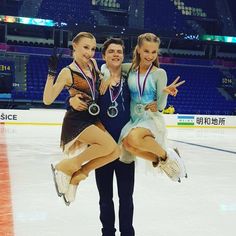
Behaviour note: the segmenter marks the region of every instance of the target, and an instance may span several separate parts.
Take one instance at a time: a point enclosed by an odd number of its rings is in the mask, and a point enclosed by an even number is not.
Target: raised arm
[[[105,78],[109,78],[110,76],[110,72],[106,65],[107,64],[103,64],[101,67],[101,72],[104,76]],[[130,69],[132,64],[130,63],[123,63],[121,66],[122,73],[123,72],[128,73]]]
[[[63,68],[59,74],[57,78],[55,84],[54,82],[55,76],[48,74],[47,79],[44,90],[43,99],[43,101],[45,105],[49,105],[53,103],[63,89],[66,84],[67,79],[71,76],[68,68]]]
[[[157,69],[154,73],[153,71],[156,80],[156,84],[157,102],[157,106],[159,111],[163,110],[166,106],[167,102],[168,93],[167,93],[163,90],[166,88],[167,84],[167,75],[165,70],[161,69]]]
[[[186,82],[184,80],[179,82],[180,76],[179,76],[169,85],[167,85],[167,75],[164,69],[157,69],[157,71],[155,71],[155,77],[157,80],[156,86],[157,96],[157,102],[158,110],[162,110],[166,107],[168,94],[169,95],[174,96],[176,96],[178,92],[177,86],[178,87],[184,83]]]

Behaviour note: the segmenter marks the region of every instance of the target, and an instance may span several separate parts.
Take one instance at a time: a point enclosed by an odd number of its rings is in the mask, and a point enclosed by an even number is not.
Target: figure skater
[[[63,120],[61,136],[61,147],[65,156],[70,157],[62,160],[54,166],[52,164],[55,186],[59,197],[69,192],[75,192],[79,182],[87,177],[91,171],[117,159],[120,153],[119,147],[114,140],[108,133],[103,131],[104,129],[98,119],[100,108],[97,103],[98,91],[100,80],[97,71],[91,58],[94,56],[96,47],[96,39],[91,33],[85,32],[81,32],[72,40],[74,61],[68,66],[62,69],[54,83],[58,61],[59,59],[57,55],[53,55],[49,60],[49,71],[44,91],[43,100],[46,105],[51,105],[64,88],[68,89],[70,96],[75,96],[79,99],[80,106],[80,110],[74,110],[71,106],[67,111]],[[85,145],[85,149],[77,156],[76,152]],[[77,185],[71,184],[72,176]]]

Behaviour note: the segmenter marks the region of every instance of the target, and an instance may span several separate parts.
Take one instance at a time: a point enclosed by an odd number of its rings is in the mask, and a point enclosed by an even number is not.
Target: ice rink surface
[[[136,163],[136,174],[134,200],[135,204],[134,225],[137,236],[236,236],[236,129],[192,128],[168,128],[168,135],[169,145],[178,148],[184,158],[189,178],[177,183],[171,181],[163,174],[155,174],[147,172],[143,160]],[[65,206],[63,200],[57,197],[54,187],[50,165],[59,161],[62,157],[59,146],[60,132],[60,126],[5,125],[0,125],[0,142],[2,149],[0,153],[8,159],[9,181],[11,189],[12,214],[14,231],[14,236],[66,236],[70,235],[87,236],[101,236],[100,229],[98,195],[93,172],[79,187],[76,201],[70,206]],[[114,199],[116,210],[118,205],[117,191],[114,187]],[[12,236],[0,230],[0,236]],[[4,200],[0,200],[0,206],[4,204]],[[4,212],[0,211],[3,220]],[[7,150],[3,154],[3,146]],[[0,177],[2,173],[0,168]],[[119,231],[117,228],[117,236]]]

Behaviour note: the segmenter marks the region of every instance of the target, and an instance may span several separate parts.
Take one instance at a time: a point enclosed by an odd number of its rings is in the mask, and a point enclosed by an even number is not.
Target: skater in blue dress
[[[139,36],[137,42],[134,52],[132,64],[123,64],[123,70],[129,70],[128,85],[130,90],[131,98],[130,108],[131,110],[131,118],[130,120],[121,131],[120,140],[122,143],[124,149],[134,156],[142,157],[161,169],[174,181],[180,181],[181,178],[186,176],[186,173],[183,161],[179,155],[178,150],[169,148],[167,148],[166,141],[166,129],[164,120],[161,112],[165,107],[167,103],[167,99],[168,95],[176,96],[178,91],[177,87],[184,83],[185,81],[178,82],[179,76],[174,82],[167,86],[167,76],[165,70],[159,68],[158,53],[160,43],[160,39],[155,35],[151,33],[146,33]],[[157,112],[152,112],[148,104],[152,103],[155,100],[158,110]],[[126,153],[120,158],[124,162],[129,162],[133,159]]]

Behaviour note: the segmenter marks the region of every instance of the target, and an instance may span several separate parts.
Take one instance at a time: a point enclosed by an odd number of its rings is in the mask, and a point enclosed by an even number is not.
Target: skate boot
[[[63,198],[66,205],[69,206],[71,202],[73,202],[75,200],[78,186],[80,182],[81,181],[87,178],[87,175],[86,175],[79,170],[79,171],[76,172],[73,176],[71,180],[71,183],[70,183],[68,188],[66,192],[65,193],[64,195],[63,193]]]
[[[56,169],[53,164],[51,164],[51,168],[53,176],[53,178],[57,194],[60,198],[68,189],[69,185],[71,178],[72,177],[68,175],[61,171],[57,170]]]
[[[181,182],[181,178],[187,177],[186,169],[182,159],[179,154],[177,149],[172,149],[168,148],[166,153],[167,153],[166,157],[167,156],[166,160],[159,159],[159,168],[162,169],[171,180]]]

